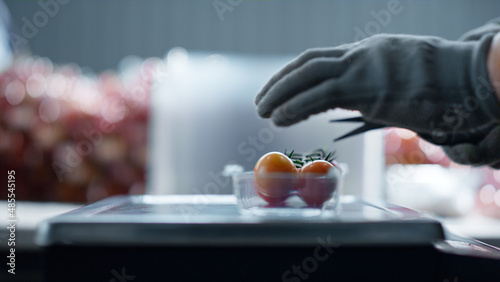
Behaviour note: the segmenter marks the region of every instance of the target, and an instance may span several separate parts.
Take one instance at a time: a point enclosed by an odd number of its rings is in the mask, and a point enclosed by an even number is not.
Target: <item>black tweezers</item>
[[[364,117],[356,117],[352,118],[346,118],[342,119],[330,120],[330,122],[361,122],[365,123],[361,126],[333,140],[335,142],[339,141],[343,139],[363,133],[364,133],[371,130],[378,129],[386,127],[386,125],[369,122],[367,122],[362,118]]]

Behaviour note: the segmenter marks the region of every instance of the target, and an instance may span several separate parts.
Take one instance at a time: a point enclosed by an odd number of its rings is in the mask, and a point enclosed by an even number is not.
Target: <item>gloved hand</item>
[[[484,138],[477,142],[473,143],[470,142],[458,144],[451,146],[442,146],[449,158],[458,163],[470,165],[488,165],[500,170],[500,128],[494,126],[489,133],[484,136]],[[500,18],[496,18],[488,22],[484,25],[466,33],[459,38],[460,41],[478,41],[484,36],[490,34],[497,34],[500,30]]]
[[[489,82],[486,64],[487,53],[493,34],[483,36],[475,41],[448,41],[437,37],[381,34],[356,43],[325,49],[314,49],[307,51],[285,67],[272,78],[257,95],[256,100],[259,115],[266,118],[270,116],[275,124],[281,126],[290,125],[305,119],[314,114],[335,108],[359,110],[367,122],[410,129],[434,144],[445,145],[453,145],[466,143],[477,144],[494,128],[499,128],[500,106]]]

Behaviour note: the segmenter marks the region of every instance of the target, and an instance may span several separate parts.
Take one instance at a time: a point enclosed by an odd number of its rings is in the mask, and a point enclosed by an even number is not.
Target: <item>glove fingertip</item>
[[[281,118],[277,117],[273,115],[272,118],[273,123],[277,126],[280,127],[284,127],[290,125],[290,122]]]
[[[268,107],[264,107],[261,105],[257,107],[257,112],[260,117],[264,118],[268,118],[272,115],[270,114],[273,112],[266,108]]]
[[[278,126],[282,127],[291,125],[303,120],[303,119],[300,114],[296,112],[292,113],[291,113],[285,109],[281,108],[279,109],[274,111],[271,117],[275,125]]]

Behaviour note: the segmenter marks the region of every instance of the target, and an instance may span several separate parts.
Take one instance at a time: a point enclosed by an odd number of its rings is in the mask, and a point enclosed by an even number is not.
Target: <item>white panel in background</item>
[[[148,170],[148,193],[157,194],[218,194],[228,194],[232,192],[230,180],[220,175],[225,165],[229,163],[241,164],[247,170],[252,170],[258,158],[266,152],[273,151],[295,150],[299,152],[304,152],[321,147],[327,147],[336,150],[339,162],[345,163],[350,167],[344,181],[344,193],[364,196],[363,188],[375,189],[365,195],[379,193],[378,181],[373,181],[382,170],[383,160],[381,134],[362,135],[346,139],[334,144],[333,139],[351,130],[360,124],[332,124],[328,120],[358,115],[355,113],[342,110],[332,110],[312,117],[296,125],[285,128],[276,128],[270,121],[257,116],[254,100],[256,94],[272,75],[293,58],[282,56],[255,56],[228,54],[218,55],[196,52],[181,60],[168,60],[168,77],[159,84],[154,90],[152,102],[152,117],[150,131],[150,164]]]

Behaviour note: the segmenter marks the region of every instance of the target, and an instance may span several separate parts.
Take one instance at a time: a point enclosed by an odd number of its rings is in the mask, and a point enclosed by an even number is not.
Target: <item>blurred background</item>
[[[344,113],[330,112],[294,129],[279,133],[266,121],[257,119],[252,101],[256,92],[275,71],[307,48],[331,46],[353,42],[377,33],[399,33],[432,35],[453,39],[497,16],[500,9],[500,1],[234,1],[41,1],[5,1],[11,17],[11,34],[15,57],[10,68],[0,76],[0,174],[15,169],[17,177],[17,200],[87,203],[118,194],[169,193],[231,193],[221,173],[226,163],[238,163],[251,170],[249,138],[260,138],[261,143],[252,147],[257,155],[273,150],[294,149],[307,150],[325,146],[337,150],[338,160],[349,166],[344,193],[380,200],[386,200],[446,218],[469,218],[485,220],[500,218],[499,172],[488,168],[471,168],[451,163],[440,149],[420,139],[411,132],[400,129],[388,129],[334,144],[330,140],[348,131],[349,127],[332,128],[327,119]],[[220,189],[203,189],[209,181],[216,183]],[[275,136],[268,143],[265,135],[270,132]],[[304,138],[304,129],[315,137]],[[0,192],[0,198],[6,199],[5,189]]]
[[[116,69],[119,63],[125,56],[134,55],[144,58],[163,56],[167,50],[179,46],[191,50],[203,50],[219,52],[237,52],[257,54],[297,54],[308,48],[337,45],[354,41],[360,30],[366,36],[379,32],[435,35],[454,40],[468,30],[481,25],[487,20],[498,16],[499,3],[495,1],[394,1],[387,0],[365,1],[236,1],[127,1],[118,3],[114,1],[69,1],[65,4],[58,4],[58,11],[47,16],[46,24],[42,17],[35,19],[40,25],[35,25],[34,16],[43,9],[38,2],[22,1],[5,1],[12,15],[15,30],[20,34],[27,21],[38,29],[34,38],[28,38],[27,44],[36,55],[49,57],[56,64],[74,63],[97,72],[109,69]],[[392,14],[389,22],[379,21],[372,14],[388,9],[388,5],[395,5],[398,14]]]

